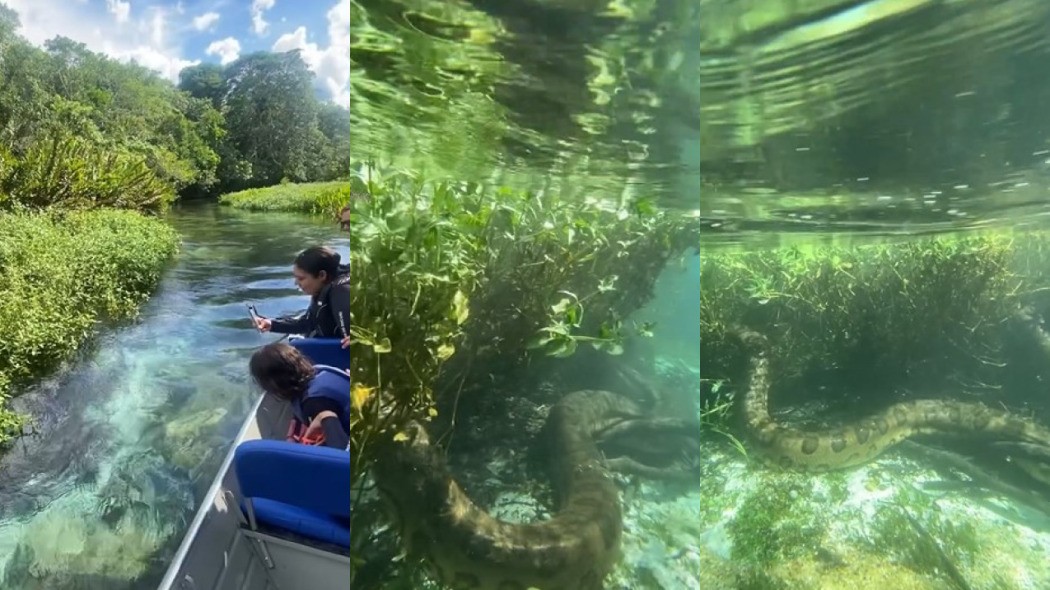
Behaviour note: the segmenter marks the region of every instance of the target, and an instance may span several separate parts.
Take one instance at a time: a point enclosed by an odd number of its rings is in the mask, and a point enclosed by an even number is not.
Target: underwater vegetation
[[[724,530],[719,542],[707,542],[707,566],[726,571],[735,588],[1018,588],[1044,588],[1050,581],[1046,560],[1050,537],[1032,514],[1050,514],[1050,483],[1017,458],[1045,462],[1045,453],[1022,454],[1023,445],[1004,441],[1031,439],[1032,448],[1046,448],[1048,398],[1031,395],[1048,359],[1044,326],[1047,236],[1040,234],[984,233],[848,247],[820,246],[762,250],[715,249],[702,258],[701,302],[703,423],[708,432],[725,434],[703,438],[716,449],[705,468],[703,521],[708,536]],[[742,328],[762,332],[766,345],[757,349],[735,336]],[[870,439],[874,450],[885,444],[886,452],[845,456]],[[760,465],[770,456],[779,458],[780,467]],[[919,443],[895,444],[920,433]],[[813,467],[833,470],[817,474],[801,473]],[[806,454],[830,464],[817,466]]]
[[[530,350],[562,357],[571,355],[581,344],[618,354],[627,334],[650,331],[649,325],[627,326],[622,319],[649,300],[653,283],[669,260],[698,245],[695,220],[662,213],[643,202],[624,209],[597,202],[568,202],[540,194],[519,193],[509,189],[486,191],[471,183],[432,182],[403,173],[366,171],[360,178],[371,198],[352,201],[350,263],[362,272],[354,273],[351,305],[352,371],[361,411],[353,430],[355,456],[362,467],[370,461],[367,441],[377,433],[433,413],[436,379],[441,374],[462,373],[468,365],[496,359],[519,367],[529,358]],[[389,396],[387,415],[377,415],[380,404],[368,402]]]
[[[436,447],[461,418],[456,406],[488,392],[480,385],[498,378],[531,373],[544,358],[567,359],[585,350],[622,357],[629,338],[650,337],[655,327],[642,323],[628,324],[627,317],[651,298],[653,284],[668,262],[698,245],[696,220],[660,212],[644,201],[623,205],[592,201],[563,201],[549,194],[487,189],[473,183],[431,182],[417,175],[364,168],[355,180],[367,189],[368,198],[351,202],[351,265],[363,270],[354,274],[351,307],[353,402],[352,440],[355,484],[365,484],[369,465],[379,491],[391,503],[399,536],[411,554],[424,557],[435,579],[452,586],[493,588],[506,583],[549,588],[598,588],[613,567],[623,528],[620,495],[605,466],[580,460],[593,455],[605,434],[636,436],[655,430],[696,441],[695,419],[652,416],[644,386],[608,391],[553,391],[535,421],[551,446],[553,503],[560,511],[547,521],[529,524],[498,523],[457,485]],[[660,476],[687,466],[672,462],[655,465],[629,451],[614,468]],[[480,558],[463,548],[464,532],[493,549]],[[604,434],[597,428],[611,414],[620,416]],[[372,535],[368,527],[355,526],[362,538]]]

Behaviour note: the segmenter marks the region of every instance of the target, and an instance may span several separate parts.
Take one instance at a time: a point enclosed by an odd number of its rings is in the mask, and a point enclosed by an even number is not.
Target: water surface
[[[553,190],[570,197],[614,199],[651,198],[671,207],[695,210],[699,176],[693,154],[699,133],[695,87],[699,23],[696,3],[688,0],[595,2],[586,0],[531,0],[511,2],[496,0],[351,0],[351,116],[355,131],[354,159],[393,163],[435,177],[448,177],[524,188]]]

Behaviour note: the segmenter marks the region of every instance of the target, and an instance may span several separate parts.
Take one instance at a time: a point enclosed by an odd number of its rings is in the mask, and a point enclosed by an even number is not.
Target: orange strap
[[[286,435],[286,441],[313,446],[318,446],[324,444],[325,437],[323,432],[319,432],[316,437],[310,437],[306,436],[307,426],[300,422],[294,416],[290,422],[288,431]]]

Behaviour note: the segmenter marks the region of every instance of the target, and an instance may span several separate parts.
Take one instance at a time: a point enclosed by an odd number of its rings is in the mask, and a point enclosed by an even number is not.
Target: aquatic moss
[[[792,476],[777,477],[776,485],[761,485],[743,500],[734,518],[727,527],[732,543],[732,556],[734,560],[760,565],[816,551],[825,533],[825,526],[807,500],[811,494],[812,486],[805,478]]]
[[[912,489],[904,488],[899,493],[898,503],[884,505],[876,512],[871,531],[870,542],[872,549],[882,554],[889,553],[897,557],[903,565],[918,572],[927,572],[942,569],[940,548],[954,564],[971,563],[980,550],[981,545],[975,525],[970,521],[955,522],[949,521],[929,496]],[[916,530],[904,511],[912,516],[937,544]]]
[[[349,180],[317,183],[285,183],[269,187],[250,189],[223,195],[219,198],[220,204],[244,210],[265,212],[270,211],[330,215],[334,217],[345,206],[350,202],[351,186]]]
[[[22,385],[51,371],[74,354],[93,332],[99,321],[132,318],[160,281],[165,266],[178,250],[178,237],[175,231],[159,220],[128,211],[99,210],[91,212],[38,214],[0,214],[0,325],[4,325],[4,336],[0,341],[0,441],[7,441],[22,426],[22,419],[1,404],[11,394],[11,386]]]

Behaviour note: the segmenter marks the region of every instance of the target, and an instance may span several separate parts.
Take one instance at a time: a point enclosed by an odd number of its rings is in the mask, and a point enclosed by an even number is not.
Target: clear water
[[[36,418],[35,433],[23,439],[0,460],[0,586],[6,590],[110,590],[155,588],[254,398],[246,373],[247,359],[253,349],[278,336],[259,334],[249,326],[244,302],[254,301],[262,314],[273,315],[303,310],[309,301],[295,289],[290,272],[291,260],[300,249],[316,243],[329,244],[348,257],[348,242],[333,223],[293,215],[240,213],[208,205],[190,205],[174,212],[169,220],[184,236],[182,253],[134,324],[104,328],[102,337],[60,373],[18,399],[16,406]]]
[[[351,116],[355,132],[354,157],[359,160],[375,159],[426,173],[430,177],[450,177],[522,188],[554,188],[564,194],[608,198],[649,197],[669,207],[695,210],[699,179],[696,154],[699,143],[698,107],[695,80],[699,57],[695,51],[699,24],[697,3],[693,0],[645,1],[536,0],[512,2],[499,0],[351,0]]]
[[[1042,0],[656,0],[413,1],[359,0],[352,3],[353,117],[363,140],[355,146],[355,159],[392,162],[427,174],[607,198],[650,197],[664,207],[696,212],[707,221],[701,247],[708,252],[727,243],[742,252],[789,245],[848,245],[988,227],[1043,227],[1050,212],[1050,133],[1044,105],[1050,92],[1050,4]],[[1046,515],[994,494],[982,494],[955,480],[945,494],[917,492],[925,483],[957,476],[943,457],[923,460],[894,451],[856,469],[818,477],[760,469],[719,434],[704,438],[705,471],[697,489],[672,491],[651,481],[625,493],[625,556],[607,584],[611,588],[797,589],[868,588],[933,589],[966,588],[1050,588],[1050,542]],[[861,418],[857,401],[873,404],[900,396],[961,397],[1005,404],[1045,422],[1045,374],[1011,364],[1016,376],[991,383],[963,383],[933,392],[874,391],[873,383],[841,375],[836,387],[799,382],[797,396],[836,398],[845,420]],[[637,315],[663,324],[648,358],[661,386],[695,393],[696,380],[667,378],[679,359],[696,359],[696,267],[677,277],[669,272],[651,306]],[[475,450],[450,457],[458,474],[495,514],[503,497],[528,505],[526,486],[484,484],[514,465],[481,436]],[[963,582],[950,580],[916,527],[901,519],[875,524],[887,503],[905,498],[918,517],[962,571]],[[819,402],[782,414],[825,424]],[[777,557],[752,567],[733,556],[769,550]],[[739,316],[762,317],[763,297],[741,307]],[[498,512],[498,516],[528,520],[543,510]],[[423,588],[417,578],[390,588]],[[778,319],[756,327],[776,334]],[[970,268],[959,268],[959,287]]]
[[[1050,48],[1050,4],[1038,0],[890,1],[817,0],[812,2],[709,0],[703,3],[702,57],[698,70],[704,144],[700,153],[704,187],[700,206],[714,240],[787,233],[906,234],[959,231],[985,226],[1039,223],[1048,214],[1048,121],[1044,105],[1050,81],[1044,69]]]
[[[885,257],[883,269],[927,268],[927,274],[905,285],[860,274],[862,264],[877,258],[876,250],[853,248],[876,243],[910,244],[927,237],[958,238],[979,229],[1032,230],[1044,241],[1050,204],[1050,129],[1044,109],[1050,82],[1045,66],[1050,53],[1050,3],[1033,0],[902,1],[862,0],[765,1],[703,0],[699,71],[702,188],[699,206],[706,223],[702,246],[708,260],[729,251],[775,261],[768,268],[759,263],[702,283],[707,296],[734,280],[755,288],[715,309],[776,341],[802,333],[838,349],[793,373],[771,371],[773,420],[823,430],[864,418],[898,400],[926,399],[980,401],[1050,425],[1045,385],[1046,352],[1035,339],[1006,329],[981,331],[980,348],[1001,363],[986,379],[970,379],[988,358],[952,358],[961,346],[946,323],[909,339],[907,322],[918,324],[944,311],[916,312],[933,299],[973,301],[974,323],[991,322],[992,311],[976,307],[994,296],[967,291],[968,279],[979,274],[979,260],[940,275],[915,260],[933,261],[939,249],[926,243],[912,262]],[[715,590],[758,588],[1042,589],[1050,587],[1050,487],[1008,474],[1009,458],[988,450],[977,434],[950,438],[911,437],[944,453],[903,444],[860,466],[823,475],[760,468],[717,434],[706,438],[708,469],[700,483],[705,554],[700,587]],[[1018,307],[1031,306],[1040,329],[1048,309],[1038,293],[1047,286],[1043,245],[1028,252],[1019,237],[1002,262],[1010,271],[1027,273]],[[789,247],[808,253],[835,246],[821,272],[792,276]],[[909,342],[920,342],[911,365],[871,367]],[[724,375],[704,374],[703,395],[714,404]],[[836,279],[853,273],[858,277],[839,299]],[[920,283],[938,286],[907,301],[907,291]],[[1025,490],[995,488],[1009,478]],[[796,305],[785,302],[801,294],[810,298]],[[745,389],[731,378],[728,383],[737,395]],[[835,311],[842,302],[849,311],[845,320]],[[915,517],[914,523],[900,516],[902,507]],[[887,325],[886,339],[871,336]]]
[[[700,4],[693,0],[627,1],[557,0],[351,0],[351,115],[355,131],[352,159],[404,167],[433,179],[448,178],[556,193],[564,198],[621,201],[641,197],[663,208],[689,214],[698,210],[699,98],[695,84],[700,55],[696,53]],[[533,387],[519,382],[492,384],[478,368],[472,384],[482,392],[457,406],[455,442],[448,454],[451,468],[472,499],[495,517],[516,523],[546,519],[550,509],[541,490],[549,481],[543,468],[528,469],[522,448],[534,445],[531,428],[545,419],[548,406],[570,390],[561,375],[537,376],[543,383]],[[668,267],[650,304],[628,321],[656,322],[655,338],[628,343],[628,353],[614,361],[566,360],[560,370],[577,378],[577,389],[598,387],[611,362],[630,363],[684,415],[696,412],[699,268],[694,256]],[[648,479],[624,491],[624,557],[607,581],[607,588],[697,588],[699,490]],[[357,531],[372,527],[360,556],[366,564],[353,586],[365,589],[438,588],[415,567],[396,560],[396,534],[385,530],[376,506],[364,505],[358,511]]]

